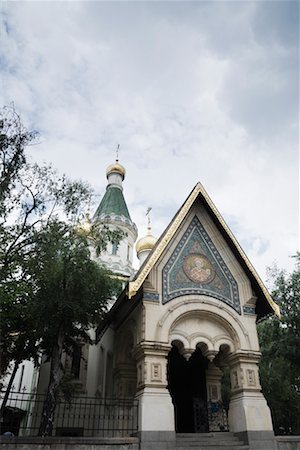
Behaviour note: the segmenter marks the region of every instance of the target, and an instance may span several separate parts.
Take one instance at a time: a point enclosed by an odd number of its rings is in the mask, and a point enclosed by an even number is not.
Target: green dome
[[[100,216],[114,214],[118,216],[123,216],[131,221],[131,219],[124,197],[121,189],[117,187],[112,186],[108,186],[104,195],[94,215],[94,220],[97,220]]]

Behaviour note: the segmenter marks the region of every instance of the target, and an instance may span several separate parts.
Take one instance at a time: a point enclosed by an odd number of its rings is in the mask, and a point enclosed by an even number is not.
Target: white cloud
[[[144,212],[147,206],[153,206],[154,233],[159,236],[197,181],[201,181],[233,230],[260,274],[264,277],[264,267],[277,260],[279,266],[291,267],[288,256],[296,251],[298,228],[298,147],[297,26],[293,2],[248,2],[7,2],[3,4],[2,43],[2,58],[3,104],[12,101],[28,126],[41,131],[41,144],[30,149],[33,158],[39,161],[46,160],[71,176],[87,179],[101,195],[106,185],[105,168],[114,159],[114,148],[121,143],[121,161],[126,167],[125,194],[130,211],[142,234],[146,227]]]

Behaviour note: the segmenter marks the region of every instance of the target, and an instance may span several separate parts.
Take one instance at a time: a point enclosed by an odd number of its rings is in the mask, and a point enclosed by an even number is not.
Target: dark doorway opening
[[[168,356],[168,363],[167,367],[168,379],[168,388],[174,405],[175,417],[175,424],[176,432],[183,433],[204,432],[208,432],[207,400],[206,377],[206,370],[208,365],[208,361],[203,355],[200,348],[197,348],[188,361],[180,353],[176,345],[172,344],[172,348]]]

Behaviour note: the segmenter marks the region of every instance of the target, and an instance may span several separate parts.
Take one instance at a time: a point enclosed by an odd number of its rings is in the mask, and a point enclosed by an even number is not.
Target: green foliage
[[[300,434],[300,255],[296,254],[296,269],[289,275],[282,271],[275,273],[273,297],[280,307],[282,316],[280,321],[272,316],[257,326],[262,354],[260,369],[262,388],[271,409],[276,434]]]
[[[91,197],[91,188],[81,181],[71,181],[64,175],[60,176],[51,166],[40,166],[28,163],[25,147],[35,142],[37,134],[24,128],[18,115],[12,106],[0,109],[0,301],[1,327],[0,346],[1,352],[0,377],[6,375],[12,362],[20,362],[31,357],[37,362],[39,358],[40,342],[36,327],[37,321],[34,315],[38,310],[33,308],[32,300],[45,289],[51,290],[42,277],[43,271],[41,260],[49,272],[49,280],[55,281],[49,265],[45,259],[52,249],[54,236],[58,239],[60,231],[65,247],[67,238],[75,240],[75,229],[79,220]],[[104,249],[111,238],[117,240],[123,237],[122,233],[109,231],[93,224],[91,239],[98,252]],[[80,250],[88,258],[88,246],[87,236],[80,236],[81,244]],[[46,254],[43,244],[47,239],[52,242]],[[90,274],[85,275],[90,278],[96,269],[92,263]],[[73,245],[79,255],[79,240]],[[99,278],[105,289],[104,275]],[[38,252],[42,255],[39,262]],[[94,289],[99,287],[99,282]],[[79,311],[75,308],[74,313]]]
[[[12,107],[0,110],[0,308],[2,323],[0,343],[1,355],[0,376],[6,375],[12,363],[14,367],[1,408],[0,415],[3,413],[8,393],[18,366],[23,360],[32,358],[37,365],[42,352],[51,362],[50,378],[47,401],[43,415],[43,434],[51,434],[51,426],[61,381],[65,390],[68,384],[64,380],[61,358],[63,350],[70,354],[76,342],[91,342],[90,328],[101,320],[106,310],[107,300],[115,295],[118,286],[107,271],[91,259],[90,246],[94,246],[98,255],[111,240],[118,241],[125,235],[119,231],[114,231],[91,223],[87,234],[83,233],[78,224],[84,206],[90,201],[91,193],[90,187],[81,181],[71,182],[65,175],[59,176],[51,166],[40,166],[28,163],[25,151],[27,145],[34,141],[37,133],[27,131],[22,124],[20,118]]]
[[[73,343],[78,339],[90,343],[89,329],[100,321],[106,311],[107,300],[115,296],[120,284],[110,277],[110,273],[91,259],[90,254],[88,238],[76,232],[73,227],[59,221],[53,221],[36,235],[35,251],[31,258],[30,265],[34,282],[31,304],[31,313],[37,323],[40,336],[40,344],[44,353],[50,358],[59,328],[63,328],[65,337],[63,345],[64,350],[71,352]]]
[[[12,189],[18,177],[19,170],[21,169],[26,162],[24,151],[24,147],[35,140],[37,134],[33,131],[30,132],[26,130],[22,124],[19,116],[16,112],[13,105],[2,108],[0,111],[0,167],[1,171],[0,186],[0,213],[3,214],[3,203],[5,202],[7,195]]]

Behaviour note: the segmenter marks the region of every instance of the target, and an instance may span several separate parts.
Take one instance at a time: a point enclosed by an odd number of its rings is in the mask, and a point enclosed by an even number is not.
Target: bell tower
[[[116,274],[124,278],[125,281],[131,278],[135,272],[132,265],[134,244],[137,238],[137,228],[130,216],[123,193],[123,183],[126,172],[124,167],[120,164],[117,158],[114,164],[109,165],[106,171],[107,183],[106,191],[93,217],[93,222],[105,225],[112,230],[119,229],[125,233],[125,237],[118,243],[109,243],[106,250],[101,253],[99,257],[101,262],[110,270]]]

